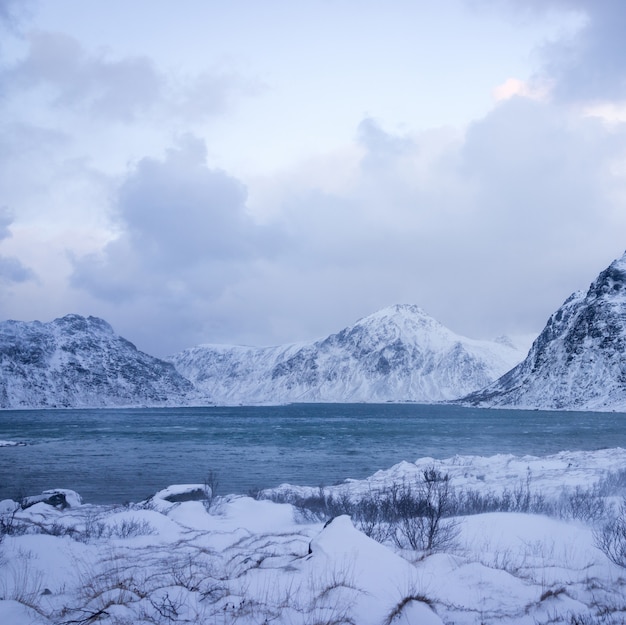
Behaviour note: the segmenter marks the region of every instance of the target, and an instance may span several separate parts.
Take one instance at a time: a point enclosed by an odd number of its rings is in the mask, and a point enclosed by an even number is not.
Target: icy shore
[[[97,506],[81,503],[79,495],[67,490],[49,491],[19,504],[8,499],[0,503],[0,622],[14,625],[87,623],[136,624],[141,623],[280,624],[334,623],[377,624],[469,624],[619,623],[626,617],[626,569],[611,561],[598,545],[602,529],[612,519],[621,517],[619,505],[626,490],[626,450],[617,448],[588,452],[565,452],[544,457],[498,455],[493,457],[459,456],[445,460],[421,459],[414,463],[402,463],[368,478],[325,488],[282,486],[259,495],[294,504],[241,496],[217,496],[204,485],[169,486],[145,502],[123,506]],[[454,516],[445,516],[440,522],[451,531],[451,539],[443,548],[415,549],[399,539],[398,528],[384,519],[379,523],[397,534],[369,532],[381,542],[367,536],[363,520],[341,514],[328,523],[319,510],[303,506],[307,499],[321,502],[377,501],[408,488],[418,489],[433,482],[444,486],[457,507]],[[480,513],[459,507],[459,502],[500,505],[507,500],[514,511]],[[542,514],[532,511],[541,502]]]

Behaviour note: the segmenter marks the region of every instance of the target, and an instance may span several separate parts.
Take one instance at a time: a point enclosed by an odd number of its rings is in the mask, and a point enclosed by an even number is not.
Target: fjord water
[[[88,503],[118,503],[141,500],[171,484],[203,482],[210,470],[218,476],[219,493],[247,493],[250,489],[272,487],[284,482],[317,486],[333,484],[348,478],[363,478],[403,460],[413,461],[421,457],[447,458],[456,455],[544,455],[566,450],[589,450],[626,446],[626,413],[559,412],[481,409],[447,405],[391,404],[296,404],[284,406],[10,411],[0,411],[0,440],[26,443],[25,445],[0,447],[0,499],[36,494],[51,488],[68,488],[78,491]]]

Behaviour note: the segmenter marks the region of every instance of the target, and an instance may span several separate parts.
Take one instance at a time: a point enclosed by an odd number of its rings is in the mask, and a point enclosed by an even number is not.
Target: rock
[[[188,485],[173,485],[156,493],[153,497],[172,503],[177,503],[191,501],[203,501],[211,498],[211,490],[209,486],[202,484],[192,484]]]
[[[43,503],[62,510],[69,507],[77,507],[82,505],[82,499],[76,492],[68,489],[54,489],[45,491],[40,495],[27,497],[22,500],[21,505],[22,509],[26,509],[38,503]]]

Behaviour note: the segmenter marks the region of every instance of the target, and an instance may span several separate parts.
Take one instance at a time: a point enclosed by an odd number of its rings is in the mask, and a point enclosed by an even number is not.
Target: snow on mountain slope
[[[8,321],[0,323],[0,408],[73,407],[101,407],[108,406],[177,404],[194,390],[192,385],[179,374],[171,364],[138,351],[133,344],[118,336],[106,322],[97,318],[68,315],[48,323]]]
[[[456,335],[415,306],[397,305],[382,310],[362,319],[338,333],[312,343],[260,348],[237,346],[203,345],[185,350],[170,359],[181,374],[190,380],[214,403],[335,402],[411,401],[431,402],[456,398],[484,386],[519,362],[525,354],[505,341],[477,341]]]
[[[486,388],[465,398],[464,402],[480,406],[496,406],[522,408],[612,410],[626,411],[626,253],[601,273],[586,292],[580,291],[570,296],[559,310],[550,317],[545,328],[534,343],[526,359],[515,368]]]

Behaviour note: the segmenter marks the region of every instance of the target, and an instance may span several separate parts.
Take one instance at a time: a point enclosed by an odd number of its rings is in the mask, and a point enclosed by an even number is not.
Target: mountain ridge
[[[194,392],[193,385],[177,373],[172,364],[139,351],[131,342],[117,335],[107,322],[97,317],[69,314],[49,322],[26,322],[10,320],[0,323],[0,408],[36,408],[132,406],[143,405],[169,405],[184,401]]]
[[[474,340],[457,335],[414,305],[397,304],[372,313],[338,332],[311,342],[265,347],[235,346],[204,344],[184,350],[168,359],[188,379],[214,403],[265,403],[333,401],[341,402],[358,401],[440,401],[462,396],[464,389],[480,388],[518,362],[524,354],[504,343]]]
[[[586,291],[575,291],[550,317],[545,327],[533,344],[526,359],[486,388],[465,397],[461,402],[476,406],[493,407],[592,410],[615,410],[626,411],[626,281],[626,252],[599,274]]]

